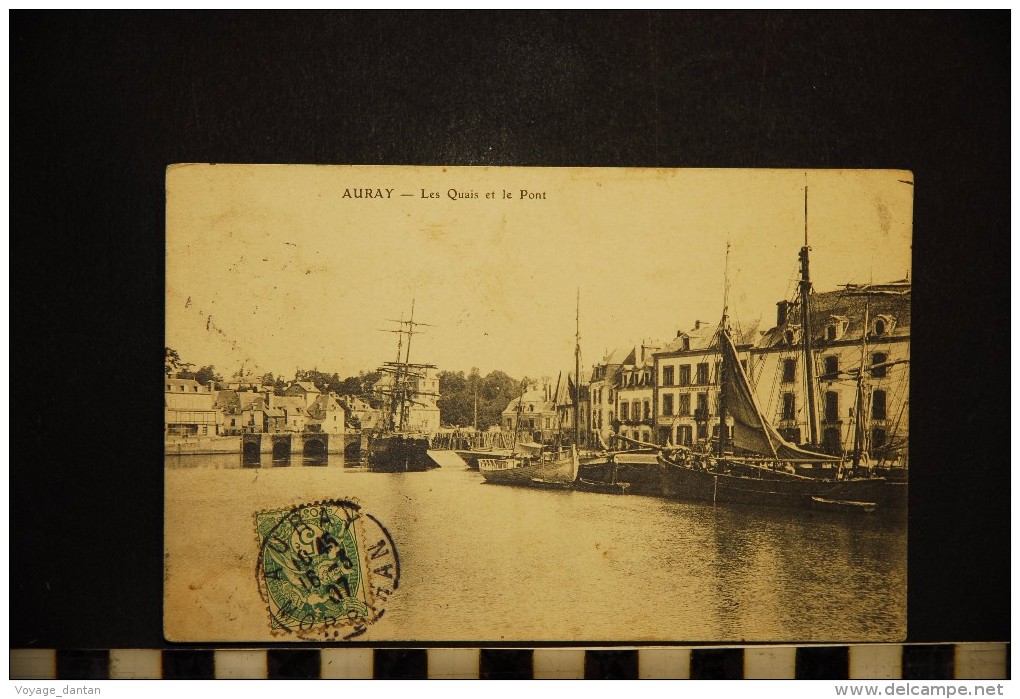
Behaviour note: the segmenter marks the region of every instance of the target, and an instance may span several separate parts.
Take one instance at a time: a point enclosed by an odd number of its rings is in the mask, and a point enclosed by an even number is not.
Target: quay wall
[[[206,437],[197,437],[164,439],[164,455],[170,455],[241,453],[241,438],[237,436],[226,437],[222,436],[210,436]]]
[[[245,436],[227,436],[175,437],[164,440],[164,455],[237,454],[242,453]],[[248,438],[259,437],[259,453],[264,454],[272,454],[274,441],[286,440],[290,442],[290,453],[298,455],[303,453],[305,441],[325,438],[327,445],[326,454],[343,454],[348,444],[361,442],[361,435],[357,433],[340,434],[306,435],[298,433],[262,433],[255,435],[247,435]]]

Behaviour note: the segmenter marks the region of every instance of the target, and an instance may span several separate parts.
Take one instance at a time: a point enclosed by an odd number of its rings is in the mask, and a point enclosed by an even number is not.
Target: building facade
[[[849,456],[856,448],[872,463],[892,464],[905,463],[908,457],[909,407],[910,284],[907,280],[877,285],[847,285],[844,289],[810,295],[809,302],[815,398],[816,447],[828,454]],[[811,420],[802,339],[801,312],[798,302],[778,302],[776,325],[763,334],[752,353],[756,376],[756,393],[763,411],[788,441],[799,444],[811,442],[810,429]]]
[[[194,380],[165,377],[165,436],[187,437],[192,436],[214,436],[218,434],[218,415],[214,405],[214,396],[211,386],[203,385]]]
[[[538,388],[527,391],[522,396],[512,399],[501,415],[503,429],[509,433],[518,435],[518,441],[532,441],[545,444],[551,444],[558,440],[562,430],[559,423],[560,415],[556,409],[555,388],[547,383]]]
[[[602,361],[593,367],[588,386],[591,446],[607,447],[615,432],[614,423],[616,419],[616,391],[618,386],[620,369],[626,363],[634,363],[634,350],[617,349],[606,354]]]
[[[717,325],[697,321],[690,331],[679,331],[674,339],[655,355],[655,441],[659,444],[694,446],[706,446],[719,435],[719,374],[721,367],[721,356],[717,335]],[[730,328],[742,366],[748,370],[749,350],[757,336],[757,325],[742,328],[738,325]],[[732,426],[727,423],[726,438],[730,437]]]
[[[653,409],[655,395],[655,376],[654,353],[662,346],[658,344],[643,343],[628,354],[627,360],[620,368],[615,394],[616,403],[615,408],[616,418],[612,424],[617,435],[645,442],[651,442],[653,435],[654,418]]]

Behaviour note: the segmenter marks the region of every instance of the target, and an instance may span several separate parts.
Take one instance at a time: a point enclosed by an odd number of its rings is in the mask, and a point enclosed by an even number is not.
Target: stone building
[[[620,370],[623,365],[634,361],[634,349],[615,349],[604,356],[601,362],[595,365],[592,370],[588,387],[591,442],[592,446],[608,446],[611,438],[615,431],[613,425],[616,419],[616,394]]]
[[[655,386],[655,367],[654,352],[661,348],[661,343],[642,343],[630,352],[619,370],[616,391],[616,418],[613,423],[616,434],[649,443],[653,438],[653,409]]]
[[[518,441],[533,441],[539,443],[554,443],[560,434],[559,417],[556,407],[555,388],[548,383],[544,383],[541,387],[526,391],[522,396],[512,399],[501,415],[503,429],[509,433],[518,435]]]
[[[660,444],[686,445],[707,444],[713,438],[718,438],[719,422],[719,376],[721,357],[717,334],[718,325],[697,321],[690,331],[679,331],[674,339],[655,355],[656,396],[654,401],[656,442]],[[758,325],[743,326],[731,324],[731,332],[742,366],[748,367],[748,351],[756,340],[758,333]],[[727,438],[731,432],[728,424]]]
[[[871,460],[895,463],[906,459],[909,402],[910,282],[905,280],[877,285],[848,285],[841,290],[812,294],[808,302],[811,316],[817,435],[818,448],[829,454],[849,454],[854,448],[854,426],[861,425],[856,442]],[[810,423],[799,302],[778,302],[776,325],[764,333],[752,352],[756,391],[763,412],[789,442],[800,443],[810,442]]]

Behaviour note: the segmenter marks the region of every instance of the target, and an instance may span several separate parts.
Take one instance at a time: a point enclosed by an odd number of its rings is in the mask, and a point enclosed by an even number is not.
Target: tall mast
[[[728,276],[730,245],[727,241],[724,271],[724,305],[722,318],[720,324],[720,338],[719,345],[721,358],[719,376],[719,432],[717,450],[717,456],[722,457],[724,453],[727,406],[725,396],[725,383],[724,379],[727,366],[726,358],[729,353],[723,351],[722,335],[728,333],[728,304],[729,280]]]
[[[400,319],[396,333],[398,337],[398,342],[397,353],[395,363],[397,370],[394,376],[393,387],[393,391],[390,396],[391,429],[396,428],[399,421],[396,417],[398,407],[397,392],[402,384],[400,372],[400,364],[402,351],[403,329],[403,311],[401,311]]]
[[[852,464],[854,471],[859,467],[861,458],[863,431],[863,421],[864,403],[863,388],[865,365],[870,366],[867,350],[867,333],[869,325],[869,311],[870,299],[865,296],[865,307],[864,322],[862,332],[862,354],[860,371],[858,372],[856,392],[854,429],[853,458]]]
[[[400,383],[400,420],[398,429],[402,431],[404,427],[408,388],[407,384],[410,372],[409,361],[411,345],[414,331],[414,314],[415,300],[413,297],[410,318],[407,331],[408,341],[405,353],[403,379]],[[401,368],[398,365],[398,377]]]
[[[801,277],[799,287],[802,328],[802,346],[804,357],[809,428],[809,443],[812,447],[816,447],[818,443],[818,417],[816,400],[815,377],[813,364],[812,337],[810,318],[809,300],[811,288],[809,272],[808,219],[808,206],[807,201],[808,189],[805,185],[804,192],[804,244],[799,253]]]
[[[726,359],[727,353],[722,350],[722,336],[729,334],[729,241],[726,241],[726,261],[723,267],[722,286],[722,318],[719,322],[719,354],[721,361],[719,361],[719,440],[715,452],[722,457],[726,442]]]
[[[573,399],[573,443],[576,450],[579,443],[579,421],[580,369],[581,356],[580,345],[579,316],[579,287],[577,293],[576,313],[575,356],[575,389]]]

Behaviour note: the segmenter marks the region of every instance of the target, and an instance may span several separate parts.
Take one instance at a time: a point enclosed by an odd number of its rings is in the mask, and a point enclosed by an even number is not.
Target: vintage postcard
[[[165,637],[178,642],[524,642],[899,641],[906,636],[907,537],[913,176],[906,171],[593,169],[566,168],[285,166],[180,164],[167,169],[165,427]]]

